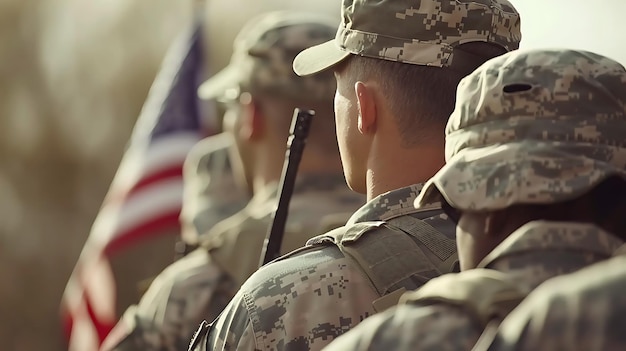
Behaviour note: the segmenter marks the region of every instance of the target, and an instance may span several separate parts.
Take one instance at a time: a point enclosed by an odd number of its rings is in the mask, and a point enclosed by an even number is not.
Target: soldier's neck
[[[415,149],[400,149],[393,152],[386,151],[383,155],[371,155],[366,175],[367,199],[368,201],[381,194],[415,184],[425,182],[433,176],[445,163],[444,150],[439,147],[422,147]]]

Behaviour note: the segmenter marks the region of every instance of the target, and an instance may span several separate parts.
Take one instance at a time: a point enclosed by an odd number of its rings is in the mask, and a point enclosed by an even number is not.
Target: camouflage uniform
[[[626,291],[626,256],[621,256],[596,264],[577,272],[552,279],[539,286],[502,322],[498,335],[489,350],[502,350],[535,351],[543,350],[594,351],[617,351],[626,349],[626,335],[624,326],[626,326],[626,310],[624,300],[624,291]]]
[[[369,252],[382,264],[402,247],[388,247],[385,235],[389,223],[411,222],[419,212],[411,205],[424,185],[415,184],[383,194],[371,200],[351,217],[346,226],[324,235],[310,240],[304,248],[281,258],[255,272],[244,284],[211,328],[204,324],[192,342],[192,350],[319,350],[336,337],[344,333],[378,310],[375,303],[388,296],[379,291],[360,266],[337,246],[328,244],[329,240],[342,237],[353,243],[361,241],[378,241],[379,251]],[[487,41],[508,49],[516,49],[520,40],[518,14],[508,2],[482,1],[349,1],[343,1],[343,21],[334,40],[304,51],[294,60],[294,71],[301,75],[316,73],[335,64],[351,54],[360,54],[379,59],[398,61],[413,64],[447,67],[451,61],[452,49],[460,43],[475,41]],[[401,231],[411,232],[410,244],[424,240],[434,231],[442,235],[435,241],[440,247],[434,247],[428,243],[413,251],[412,260],[403,262],[407,268],[425,267],[419,274],[403,276],[408,286],[399,287],[414,288],[442,272],[431,265],[431,259],[440,248],[451,245],[454,252],[454,232],[452,223],[448,221],[437,204],[433,204],[432,211],[427,218],[419,218],[431,231],[412,231],[399,225]],[[357,234],[353,228],[360,228]]]
[[[513,52],[491,60],[460,82],[457,93],[457,105],[446,126],[446,164],[426,185],[415,205],[419,207],[438,199],[445,201],[453,208],[465,211],[494,211],[516,204],[554,204],[580,197],[610,176],[625,176],[626,156],[626,88],[626,70],[616,62],[589,52],[566,50],[537,50]],[[404,304],[368,320],[329,346],[327,350],[376,350],[383,349],[406,350],[471,350],[494,316],[502,311],[507,313],[532,290],[548,279],[575,271],[613,256],[624,243],[621,239],[593,224],[569,222],[532,221],[516,230],[485,257],[478,268],[433,279],[421,288],[402,297]],[[566,326],[572,326],[567,332],[570,337],[586,328],[562,324],[564,311],[590,313],[590,309],[573,310],[568,306],[556,306],[554,323],[535,331],[550,339],[552,332],[559,333]],[[548,338],[546,350],[570,349],[573,344],[551,344]],[[545,311],[535,311],[540,319],[551,318]],[[511,320],[510,327],[519,331],[520,323]],[[601,315],[611,308],[593,310]],[[508,299],[510,306],[498,305]],[[533,344],[528,350],[540,350]],[[521,311],[512,318],[520,318]]]
[[[517,230],[478,266],[506,273],[509,278],[517,280],[518,288],[530,291],[546,280],[555,276],[575,271],[588,265],[610,257],[622,242],[614,236],[592,225],[571,223],[534,221]],[[471,350],[483,332],[483,325],[477,322],[474,314],[455,304],[445,302],[427,304],[419,299],[420,295],[412,296],[408,293],[403,296],[403,304],[394,309],[388,310],[367,320],[328,346],[325,350],[433,350]],[[453,280],[451,286],[455,288]]]
[[[198,251],[172,264],[154,278],[140,300],[139,304],[128,308],[115,328],[106,339],[101,348],[103,350],[149,349],[152,345],[167,345],[162,347],[152,347],[158,350],[184,346],[196,325],[206,316],[196,312],[195,305],[200,298],[184,300],[178,299],[176,305],[169,297],[181,295],[181,291],[197,290],[198,282],[210,280],[219,275],[206,267],[206,256]],[[244,207],[248,196],[235,185],[229,164],[227,152],[233,140],[228,134],[223,133],[208,137],[197,143],[188,154],[183,167],[184,191],[181,219],[183,242],[190,247],[197,247],[207,231],[220,221],[236,213]],[[191,320],[188,324],[183,322],[184,318]]]
[[[202,236],[196,238],[191,235],[185,236],[185,242],[202,246],[164,270],[154,281],[140,303],[127,311],[113,334],[104,344],[103,350],[186,350],[193,332],[202,320],[215,318],[233,296],[241,284],[258,266],[263,241],[276,203],[277,184],[271,184],[256,193],[244,209],[217,224],[211,221],[212,216],[224,214],[215,208],[216,201],[232,206],[231,199],[237,198],[232,185],[232,179],[213,172],[211,178],[201,177],[186,182],[185,207],[181,215],[183,222],[190,222]],[[204,84],[198,93],[205,97],[218,93],[224,94],[219,98],[230,99],[249,89],[290,97],[304,96],[309,100],[324,99],[330,102],[335,83],[330,75],[307,79],[298,77],[291,71],[291,63],[296,53],[305,48],[331,38],[335,29],[324,18],[315,15],[279,12],[262,15],[243,28],[236,43],[231,65]],[[282,254],[302,246],[312,236],[345,223],[350,213],[364,202],[364,197],[349,191],[342,175],[325,175],[308,174],[299,176],[291,202]],[[204,147],[220,147],[210,153],[221,158],[212,160],[210,166],[224,160],[224,152],[233,141],[224,133]],[[219,198],[197,199],[190,195],[207,186],[207,182],[218,182],[225,186],[219,189]],[[218,208],[230,211],[230,206]]]
[[[346,257],[335,247],[324,246],[297,251],[263,267],[247,280],[217,321],[212,342],[216,350],[256,349],[317,350],[367,317],[375,313],[372,302],[380,297],[352,260]],[[381,195],[367,203],[349,219],[348,225],[371,221],[384,221],[418,212],[412,205],[422,186],[415,185]],[[449,235],[449,240],[453,243],[453,224],[439,213],[425,220],[436,228]]]

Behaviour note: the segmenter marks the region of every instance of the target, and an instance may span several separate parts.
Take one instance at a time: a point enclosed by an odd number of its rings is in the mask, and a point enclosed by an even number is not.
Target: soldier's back
[[[139,304],[128,309],[118,328],[119,337],[111,337],[103,349],[124,351],[139,350],[177,350],[186,348],[194,330],[202,320],[212,320],[222,311],[241,285],[258,267],[262,246],[275,204],[277,185],[273,184],[260,191],[242,210],[218,223],[202,237],[200,247],[170,266],[155,279]],[[362,204],[364,197],[349,190],[341,174],[326,177],[302,178],[296,187],[290,210],[282,252],[286,253],[305,244],[306,240],[322,231],[328,222],[323,220],[323,216],[352,211]],[[340,216],[332,221],[342,221]]]
[[[515,350],[519,351],[560,350],[580,351],[609,350],[626,350],[626,300],[623,295],[626,290],[626,255],[621,255],[611,259],[595,264],[577,272],[548,280],[531,293],[501,324],[494,342],[490,345],[489,350]]]
[[[403,295],[399,306],[371,318],[328,346],[328,350],[376,350],[383,349],[406,350],[471,350],[476,344],[479,350],[486,350],[501,321],[522,301],[541,284],[561,275],[574,272],[611,257],[624,242],[593,224],[543,221],[534,221],[526,224],[513,233],[484,259],[478,268],[435,278],[416,291]],[[570,349],[556,347],[545,350]],[[493,351],[501,349],[494,345]],[[537,313],[542,314],[541,310],[537,308]]]
[[[455,257],[454,253],[440,248],[454,245],[454,225],[443,216],[439,207],[420,213],[411,205],[422,187],[418,184],[383,194],[367,203],[352,216],[346,225],[309,241],[306,247],[297,250],[261,268],[248,279],[212,328],[201,328],[193,349],[230,350],[279,349],[288,350],[320,350],[332,340],[387,306],[389,296],[392,305],[395,292],[418,287],[429,279],[441,273],[431,259],[438,254],[447,259]],[[422,213],[426,218],[418,219]]]
[[[272,183],[254,196],[252,200],[242,211],[219,223],[208,233],[201,247],[209,252],[212,258],[235,282],[238,288],[258,267],[262,248],[268,228],[271,222],[271,216],[276,205],[277,183]],[[311,237],[321,234],[327,226],[340,226],[349,219],[349,214],[364,202],[364,196],[348,190],[342,175],[312,177],[302,176],[296,185],[294,194],[290,204],[289,214],[281,247],[281,255],[303,246]],[[237,291],[232,291],[231,298]]]

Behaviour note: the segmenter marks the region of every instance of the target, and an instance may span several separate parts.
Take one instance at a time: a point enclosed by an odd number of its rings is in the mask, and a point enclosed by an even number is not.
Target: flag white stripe
[[[69,343],[69,351],[81,351],[98,350],[100,342],[96,329],[88,313],[85,300],[81,300],[81,306],[79,311],[74,311],[73,316],[73,323]]]
[[[166,169],[182,165],[186,157],[189,150],[198,142],[199,138],[198,133],[179,133],[173,135],[165,136],[159,138],[148,145],[141,147],[134,145],[128,150],[121,163],[118,171],[114,178],[112,185],[113,193],[125,191],[129,190],[142,179]]]
[[[160,180],[140,189],[127,198],[123,204],[109,204],[104,206],[101,210],[94,223],[90,237],[99,245],[105,245],[112,240],[120,235],[140,225],[170,212],[180,210],[182,203],[182,194],[183,184],[181,178]]]

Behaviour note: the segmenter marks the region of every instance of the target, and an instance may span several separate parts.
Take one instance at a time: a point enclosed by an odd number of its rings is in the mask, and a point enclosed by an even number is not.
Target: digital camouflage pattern
[[[381,1],[359,0],[343,0],[342,21],[336,34],[335,39],[304,51],[294,60],[294,71],[300,75],[307,75],[319,72],[332,66],[351,54],[412,64],[445,67],[451,64],[453,57],[453,49],[460,44],[478,41],[487,42],[501,46],[508,51],[518,49],[521,38],[519,13],[508,0],[385,0]]]
[[[441,198],[457,209],[487,211],[521,203],[554,203],[576,197],[591,189],[601,180],[612,174],[624,174],[624,130],[625,75],[624,68],[616,62],[591,53],[571,50],[534,50],[523,52],[514,52],[489,61],[462,81],[457,92],[457,104],[446,129],[446,166],[428,183],[416,202],[417,207]],[[487,255],[477,267],[503,272],[524,296],[541,283],[556,276],[573,272],[611,257],[624,244],[620,239],[592,224],[565,222],[533,221],[519,228]],[[483,302],[468,300],[453,305],[446,297],[451,293],[440,289],[439,300],[431,298],[426,305],[418,296],[438,282],[433,280],[416,292],[405,295],[405,301],[413,302],[370,319],[329,346],[327,350],[371,350],[386,349],[409,350],[470,350],[485,329],[477,307]],[[463,278],[475,272],[463,272],[456,276],[440,277],[458,283],[454,289],[464,289]]]
[[[510,351],[508,350],[525,351],[561,350],[582,351],[617,351],[626,349],[626,334],[623,329],[626,324],[626,303],[624,299],[624,291],[626,291],[626,256],[622,255],[593,265],[578,272],[551,279],[538,287],[501,324],[494,342],[487,350]]]
[[[381,297],[370,281],[352,259],[344,256],[336,245],[309,247],[267,265],[252,275],[246,282],[212,327],[201,326],[198,336],[192,344],[192,349],[234,350],[318,350],[375,312],[371,303]],[[380,24],[370,38],[381,32],[379,40],[396,27],[405,31],[402,37],[413,43],[421,40],[432,41],[433,34],[428,32],[445,14],[439,12],[442,2],[433,0],[413,1],[372,1],[366,0],[355,3],[345,0],[343,4],[343,13],[364,14],[352,27],[357,28],[359,23],[373,21]],[[348,226],[359,222],[376,221],[382,222],[411,215],[417,212],[411,205],[423,185],[418,184],[383,194],[369,202],[350,219]],[[510,6],[509,2],[490,2],[491,7],[483,6],[486,22],[459,33],[455,40],[461,43],[465,40],[492,41],[500,45],[500,34],[508,37],[506,47],[516,48],[519,41],[519,18],[516,12],[502,26],[492,26],[493,8],[500,6]],[[294,71],[300,75],[315,73],[331,66],[351,54],[336,48],[332,40],[329,51],[322,55],[301,53],[294,63]],[[391,24],[378,20],[387,13],[393,13],[392,17],[412,14],[419,6],[429,7],[432,2],[431,22],[425,20],[426,16],[406,26],[400,21]],[[451,224],[440,211],[423,222],[432,222],[432,226],[454,238]],[[442,23],[469,26],[473,23],[459,22],[458,16],[446,16]],[[426,44],[423,48],[425,58],[444,53],[433,53]],[[304,69],[298,64],[307,55],[305,66],[313,63],[316,69]],[[479,11],[469,11],[468,16],[477,16]],[[499,35],[488,35],[495,27]],[[368,236],[375,236],[377,229],[372,229]],[[439,57],[427,62],[436,64]],[[425,255],[420,262],[429,261]],[[329,44],[323,44],[322,49],[327,48]],[[311,49],[319,53],[319,47]],[[421,233],[412,233],[416,238]],[[417,58],[420,54],[412,50]]]
[[[237,291],[242,282],[257,268],[264,238],[270,223],[272,212],[276,205],[277,184],[273,184],[256,194],[246,207],[233,216],[217,224],[203,238],[202,246],[170,266],[155,280],[138,305],[130,308],[121,320],[114,340],[108,341],[105,350],[127,351],[132,350],[153,351],[170,351],[186,349],[194,331],[202,320],[212,320],[220,313]],[[323,219],[327,214],[350,213],[364,201],[364,197],[349,190],[342,175],[328,176],[315,175],[299,179],[294,190],[282,254],[302,246],[311,236],[322,233],[326,228]]]
[[[319,14],[281,11],[267,13],[257,16],[244,26],[235,39],[232,58],[229,65],[200,86],[199,91],[200,98],[216,98],[228,101],[236,99],[243,92],[262,93],[308,101],[331,101],[335,88],[335,83],[331,73],[305,78],[298,78],[291,68],[294,57],[305,48],[321,43],[333,37],[335,30],[335,21]]]
[[[613,235],[591,224],[560,222],[534,221],[522,226],[498,246],[477,267],[504,272],[520,291],[527,293],[543,282],[553,277],[575,271],[610,257],[624,243]],[[462,351],[471,350],[483,331],[483,326],[473,307],[469,302],[461,305],[441,301],[424,304],[412,301],[412,293],[406,293],[403,299],[405,303],[368,319],[329,345],[324,351],[405,350],[455,350]],[[444,277],[456,279],[473,271],[461,272],[455,277]],[[569,349],[556,347],[549,350]],[[464,285],[458,285],[456,289],[462,289]],[[425,284],[424,289],[435,281]]]
[[[371,303],[380,297],[369,281],[352,259],[345,257],[337,247],[327,245],[308,247],[281,258],[261,268],[248,279],[224,311],[211,331],[207,341],[207,329],[203,327],[195,350],[320,350],[336,337],[344,333],[375,312]],[[371,200],[357,211],[348,221],[348,225],[372,221],[386,221],[412,214],[417,211],[412,205],[422,186],[418,184],[383,194]],[[448,235],[451,241],[454,237],[454,228],[440,210],[425,221]],[[376,235],[375,228],[371,235]]]
[[[571,50],[531,50],[513,52],[491,60],[462,80],[458,88],[456,107],[448,122],[446,130],[446,165],[428,182],[424,191],[416,204],[429,203],[443,198],[455,208],[466,210],[491,210],[504,208],[515,203],[551,203],[569,200],[578,197],[612,175],[624,175],[626,166],[626,71],[622,65],[610,59],[590,52]]]

